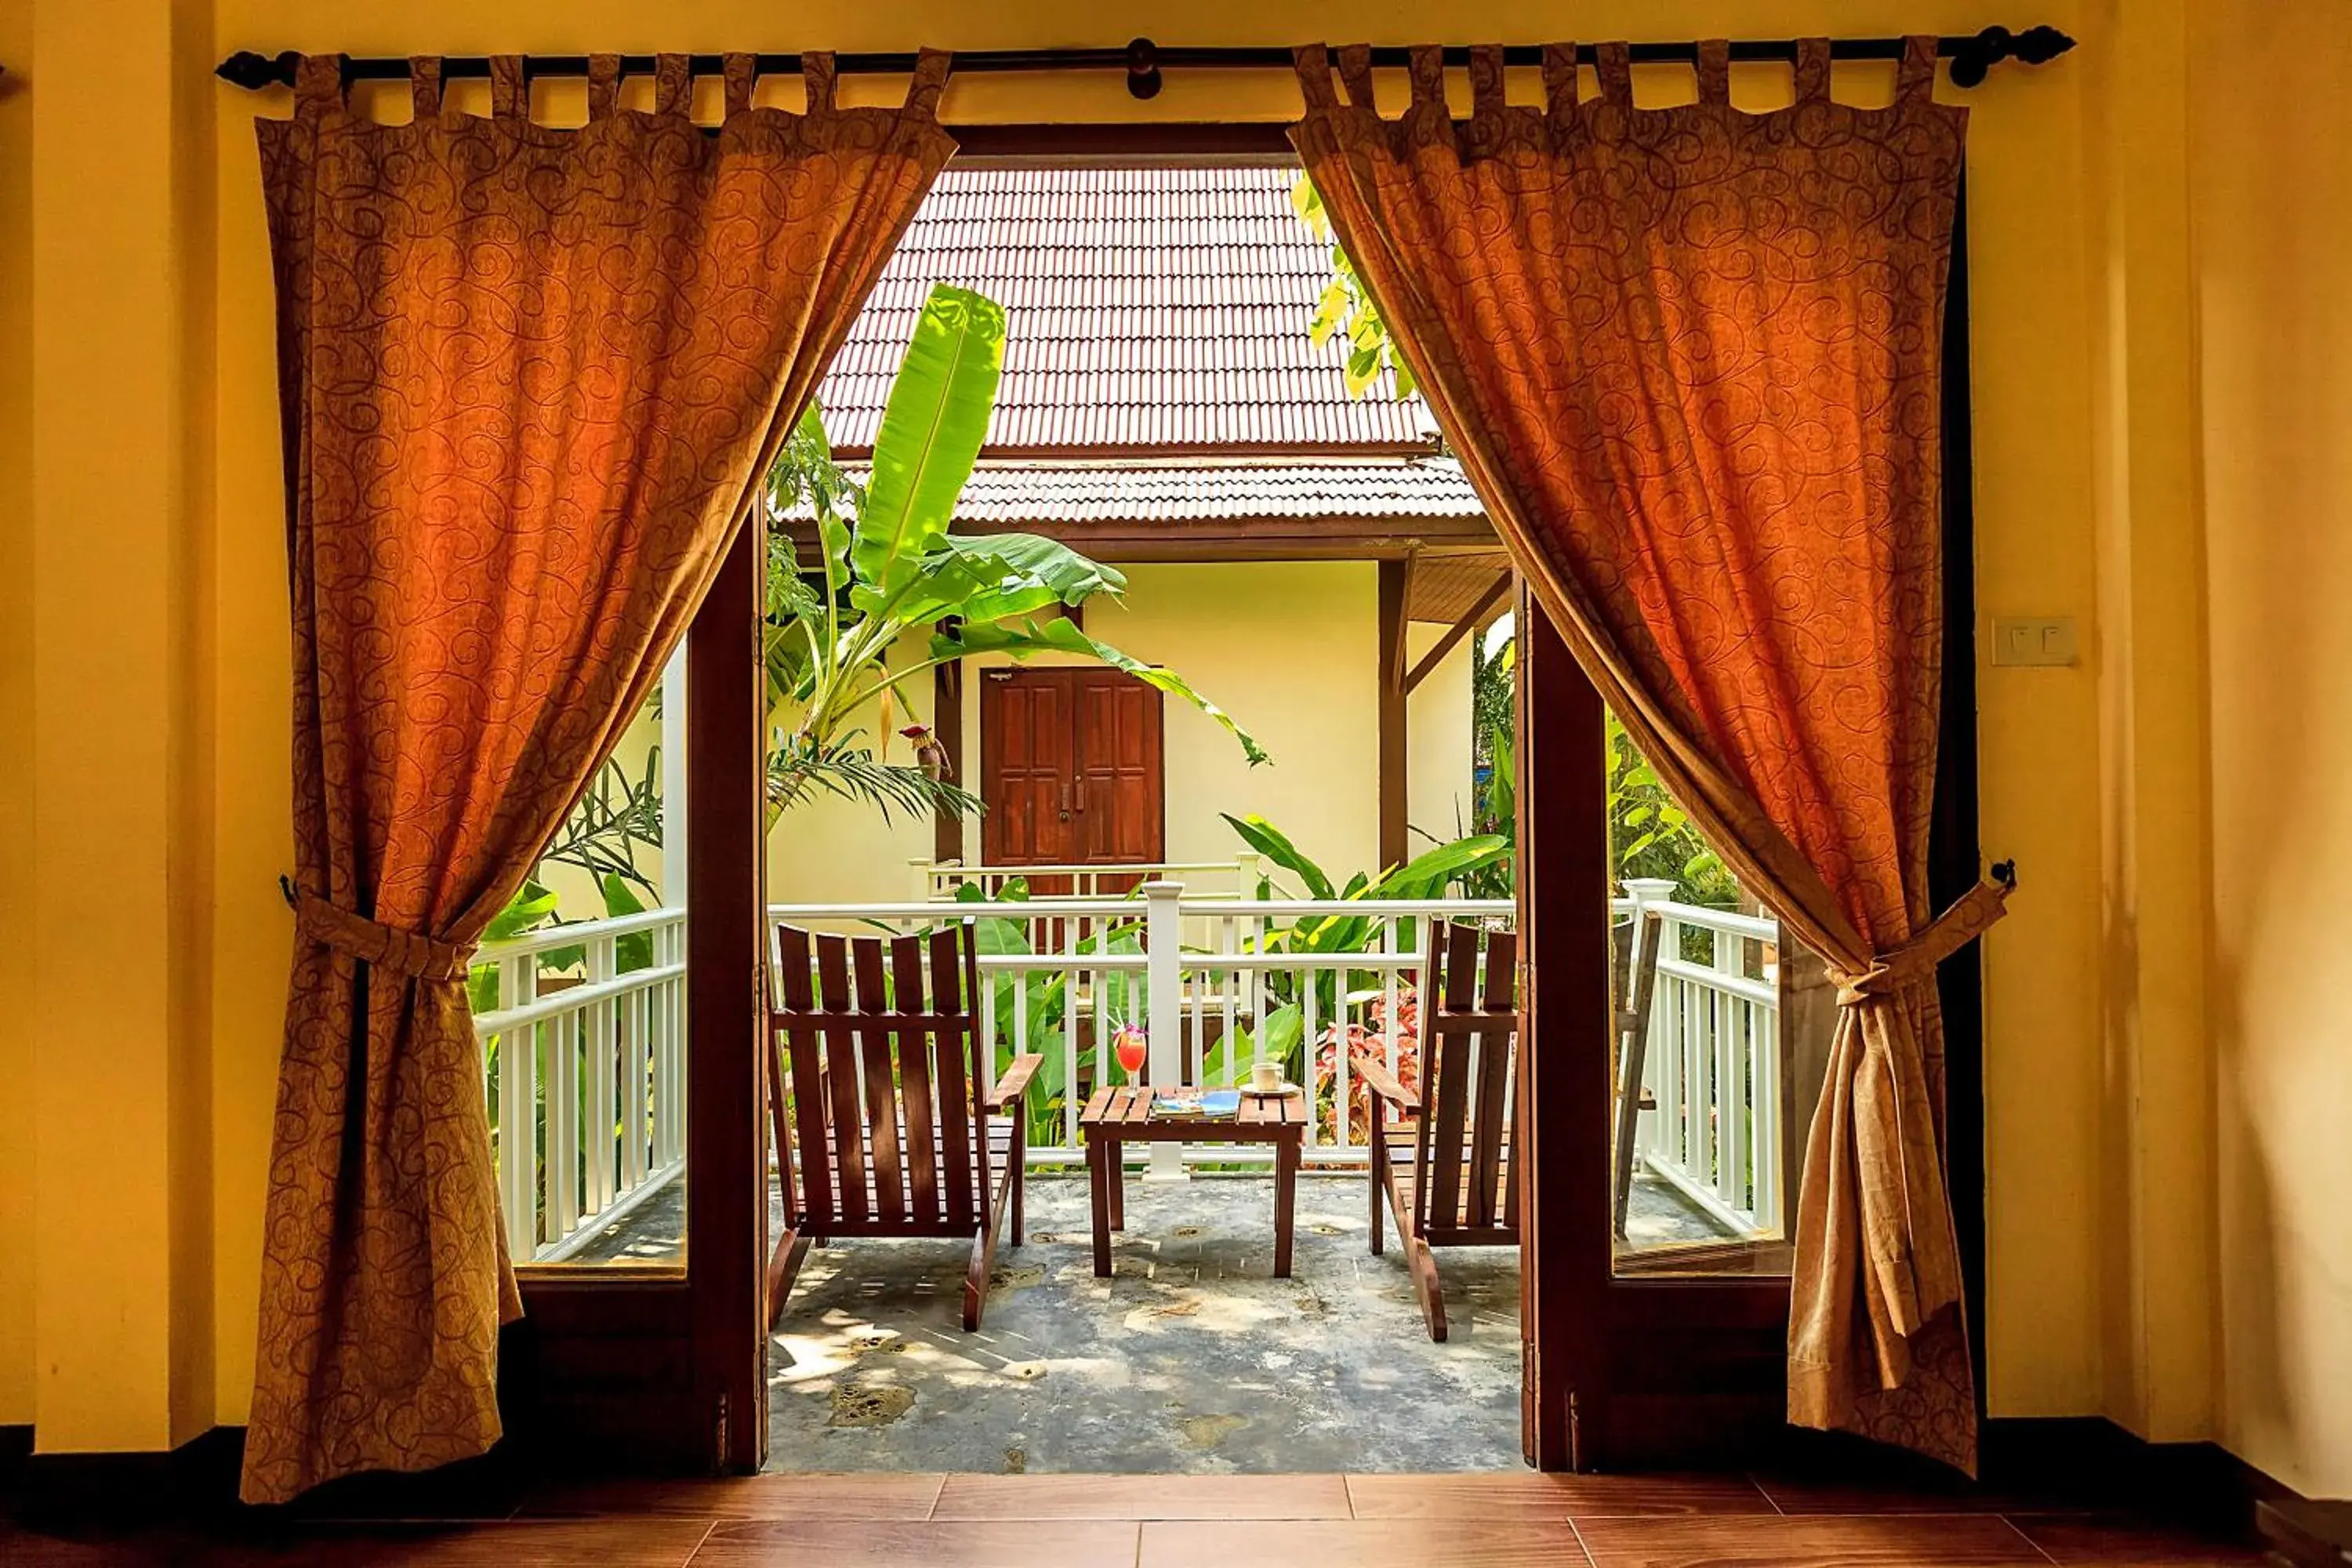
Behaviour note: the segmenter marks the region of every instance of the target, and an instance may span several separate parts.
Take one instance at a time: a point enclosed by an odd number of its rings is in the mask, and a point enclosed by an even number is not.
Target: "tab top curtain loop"
[[[443,92],[441,58],[437,57],[410,57],[410,74],[413,119],[420,121],[434,119],[441,112]]]
[[[1797,102],[1805,103],[1824,100],[1829,97],[1832,65],[1831,43],[1827,37],[1810,37],[1799,40],[1794,70],[1794,90]]]
[[[730,51],[724,56],[722,67],[724,88],[725,113],[729,118],[751,110],[756,83],[757,59],[754,54]]]
[[[656,55],[655,113],[686,120],[691,114],[693,88],[690,57],[683,53],[664,52]]]
[[[801,57],[806,100],[805,112],[812,115],[831,114],[836,108],[837,79],[834,54],[828,52],[806,52]]]
[[[1729,55],[1727,40],[1717,38],[1698,41],[1696,53],[1696,72],[1700,102],[1724,106],[1729,105]]]
[[[492,90],[493,117],[500,121],[525,121],[529,119],[529,94],[524,58],[518,55],[492,56],[489,62]]]
[[[593,53],[589,58],[588,91],[589,118],[593,122],[610,119],[617,108],[622,59],[618,53]]]

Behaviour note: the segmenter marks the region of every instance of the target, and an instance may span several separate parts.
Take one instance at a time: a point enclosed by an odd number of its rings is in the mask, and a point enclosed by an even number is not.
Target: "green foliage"
[[[1418,387],[1414,377],[1349,258],[1332,233],[1321,195],[1303,174],[1292,188],[1293,207],[1319,240],[1328,242],[1332,271],[1309,323],[1309,337],[1318,346],[1338,337],[1347,343],[1346,383],[1352,396],[1365,396],[1384,368],[1393,373],[1398,399],[1411,397]]]
[[[1439,845],[1411,860],[1374,875],[1359,871],[1339,887],[1282,831],[1263,816],[1221,814],[1244,843],[1297,879],[1306,897],[1317,900],[1424,900],[1444,897],[1447,889],[1507,860],[1512,844],[1500,834],[1474,835]],[[1374,917],[1337,914],[1301,917],[1284,927],[1269,928],[1258,951],[1339,955],[1368,951],[1380,922]],[[1360,1001],[1375,990],[1378,979],[1370,971],[1344,973],[1328,970],[1316,976],[1318,1020],[1333,1022],[1343,1001]],[[1266,993],[1286,1003],[1301,1002],[1298,975],[1274,970],[1265,975]],[[1399,921],[1397,938],[1408,952],[1418,942],[1416,921]],[[1267,877],[1260,879],[1260,899],[1291,895]]]
[[[903,684],[938,666],[981,652],[1076,654],[1122,669],[1205,712],[1232,732],[1254,764],[1267,758],[1249,734],[1173,671],[1140,661],[1085,634],[1059,611],[1124,593],[1124,576],[1049,539],[1031,534],[951,535],[949,524],[984,439],[1001,374],[1005,327],[1003,309],[973,291],[940,285],[929,295],[885,407],[866,486],[856,485],[835,462],[817,406],[807,410],[767,479],[770,504],[781,513],[805,504],[814,512],[818,560],[804,565],[782,531],[772,533],[763,649],[771,714],[795,713],[772,755],[767,786],[772,817],[821,789],[867,801],[885,812],[979,811],[981,801],[932,770],[884,758]],[[878,744],[852,721],[871,705],[882,714]]]
[[[1607,713],[1608,811],[1612,858],[1618,879],[1663,878],[1675,881],[1677,901],[1722,908],[1737,907],[1740,898],[1738,883],[1648,764],[1613,712]]]

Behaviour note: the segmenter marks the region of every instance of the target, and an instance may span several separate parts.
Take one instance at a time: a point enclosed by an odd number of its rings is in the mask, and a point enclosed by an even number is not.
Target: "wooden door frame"
[[[767,1216],[761,1042],[765,1025],[763,716],[759,631],[766,530],[756,508],[732,544],[687,635],[687,1030],[686,1267],[605,1265],[523,1270],[520,1281],[526,1314],[501,1337],[500,1404],[509,1428],[523,1447],[558,1460],[657,1473],[751,1472],[765,1454],[765,1322],[761,1299]]]

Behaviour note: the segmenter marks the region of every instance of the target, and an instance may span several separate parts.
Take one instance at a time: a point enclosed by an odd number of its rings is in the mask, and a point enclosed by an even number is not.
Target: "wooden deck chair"
[[[1357,1064],[1370,1092],[1370,1247],[1375,1255],[1384,1252],[1383,1197],[1395,1219],[1432,1341],[1448,1337],[1443,1291],[1432,1249],[1441,1247],[1518,1245],[1520,1200],[1511,1157],[1517,1098],[1512,1084],[1521,1021],[1515,1001],[1517,937],[1509,933],[1433,920],[1420,977],[1420,1087],[1408,1090],[1378,1061]]]
[[[1013,1246],[1022,1244],[1026,1117],[1021,1102],[1043,1057],[1022,1055],[992,1087],[977,1020],[978,987],[974,927],[969,921],[923,936],[846,938],[779,927],[775,952],[782,1005],[772,1013],[769,1108],[782,1173],[785,1223],[766,1269],[768,1321],[778,1320],[809,1246],[840,1237],[969,1237],[972,1245],[964,1296],[963,1327],[974,1331],[981,1323],[999,1230],[1010,1208]]]
[[[1639,916],[1639,957],[1636,963],[1636,921],[1630,920],[1612,929],[1611,994],[1613,1021],[1615,1113],[1613,1135],[1612,1235],[1620,1242],[1625,1239],[1640,1111],[1657,1110],[1655,1097],[1643,1086],[1664,922],[1658,912],[1645,911]]]

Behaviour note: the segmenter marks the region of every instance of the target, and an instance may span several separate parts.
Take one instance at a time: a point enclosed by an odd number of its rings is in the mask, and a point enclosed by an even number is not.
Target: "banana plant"
[[[1030,534],[956,535],[949,526],[985,437],[1002,372],[1006,318],[1002,307],[971,289],[934,285],[884,408],[866,484],[854,484],[833,461],[819,411],[813,403],[769,479],[769,504],[780,518],[803,507],[814,513],[817,560],[804,566],[782,529],[773,533],[764,646],[772,720],[782,732],[772,755],[768,796],[772,818],[822,787],[908,813],[942,806],[976,813],[981,802],[943,775],[941,766],[890,764],[881,754],[906,683],[941,665],[982,653],[1076,655],[1122,670],[1209,715],[1232,734],[1254,765],[1268,758],[1244,729],[1170,668],[1143,662],[1087,634],[1061,610],[1124,595],[1124,576],[1049,538]],[[868,742],[857,716],[878,710],[882,745]]]
[[[1263,816],[1220,814],[1249,847],[1297,879],[1306,897],[1313,900],[1351,902],[1377,900],[1424,900],[1443,897],[1448,887],[1506,861],[1512,853],[1512,841],[1497,834],[1474,835],[1442,844],[1408,861],[1374,874],[1359,871],[1339,887],[1278,827]],[[1301,917],[1286,927],[1267,930],[1260,951],[1320,954],[1344,954],[1368,952],[1378,923],[1373,917],[1337,913]],[[1335,971],[1318,971],[1316,984],[1318,1017],[1334,1020],[1342,1003],[1355,1005],[1371,996],[1374,977],[1367,971],[1348,971],[1344,990]],[[1299,1000],[1295,976],[1280,971],[1267,973],[1267,992],[1287,1004]],[[1399,921],[1397,937],[1405,952],[1417,949],[1417,922],[1410,918]],[[1296,895],[1296,890],[1278,889],[1270,874],[1260,879],[1259,899]]]

